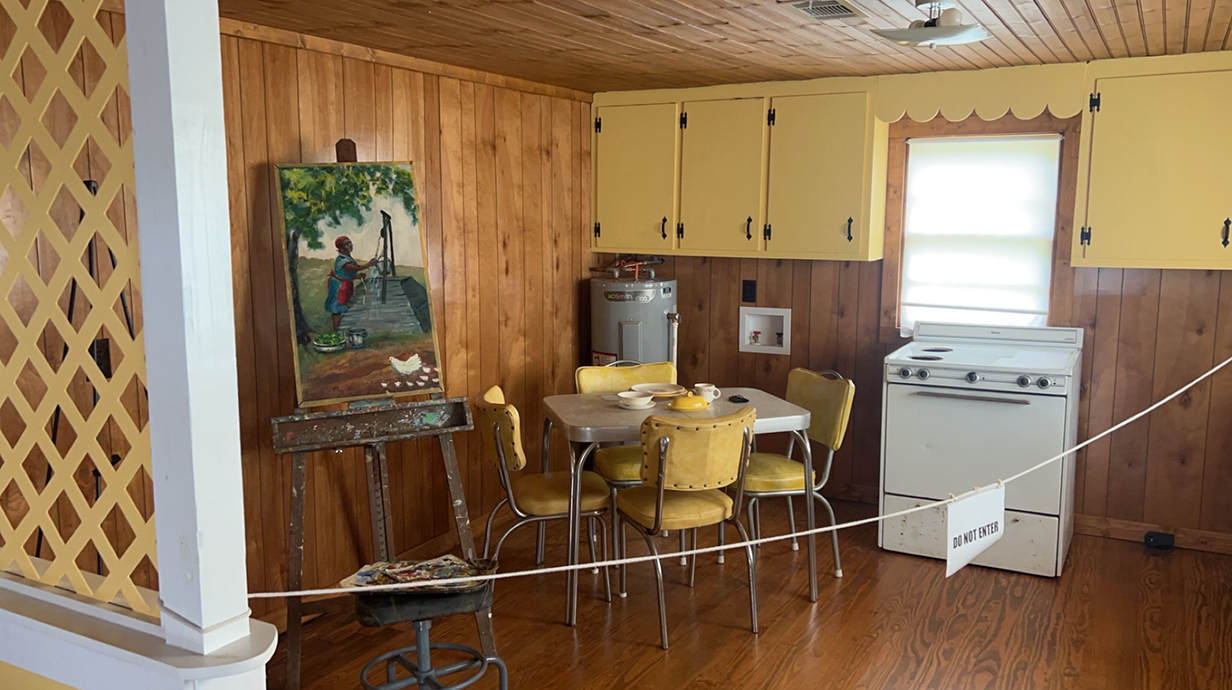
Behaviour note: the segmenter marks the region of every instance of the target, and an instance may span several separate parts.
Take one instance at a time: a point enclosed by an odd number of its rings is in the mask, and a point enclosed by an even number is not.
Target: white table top
[[[629,410],[618,406],[615,395],[575,394],[549,396],[544,399],[545,415],[568,441],[579,443],[600,442],[626,442],[639,440],[641,422],[650,415],[700,420],[726,416],[748,406],[754,407],[757,413],[754,434],[774,433],[806,429],[810,423],[810,411],[760,390],[748,388],[728,388],[722,390],[722,396],[705,410],[688,412],[674,410],[668,407],[670,399],[658,399],[653,406],[643,410]],[[730,402],[729,398],[737,393],[748,399],[747,403]]]

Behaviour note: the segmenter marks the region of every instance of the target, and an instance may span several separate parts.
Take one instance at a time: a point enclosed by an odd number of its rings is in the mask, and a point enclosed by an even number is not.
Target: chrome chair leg
[[[655,570],[657,585],[661,640],[661,645],[664,650],[668,650],[668,644],[664,587],[662,567],[661,561],[657,557],[653,562]],[[658,551],[651,536],[639,530],[647,544],[652,555],[658,556]]]
[[[617,543],[619,550],[619,558],[624,559],[627,555],[626,525],[624,519],[618,515],[617,518],[618,525],[619,539]],[[627,564],[622,563],[619,567],[619,597],[624,598],[627,596]]]
[[[690,588],[694,587],[697,558],[697,553],[688,557],[689,563],[689,568],[688,585]],[[698,543],[698,529],[694,527],[691,531],[691,549],[696,551]]]
[[[750,523],[749,530],[753,539],[760,539],[761,535],[760,512],[760,508],[759,499],[753,498],[748,501],[748,518]],[[754,548],[760,549],[760,544]]]
[[[486,560],[488,556],[490,541],[494,520],[500,508],[508,503],[508,499],[504,498],[494,507],[490,514],[486,524],[483,549],[483,556]]]
[[[491,556],[492,560],[498,560],[499,554],[507,538],[518,528],[532,521],[530,520],[525,519],[517,521],[505,531],[497,542],[494,550]],[[543,527],[543,521],[539,520],[539,526]]]
[[[609,485],[609,503],[611,536],[612,553],[615,558],[620,558],[620,550],[618,545],[619,537],[618,531],[619,525],[619,518],[617,506],[618,495],[618,491],[615,486]]]
[[[797,539],[794,535],[796,531],[796,526],[792,496],[786,496],[787,509],[787,513],[789,524],[789,530],[793,535],[791,538],[791,550],[798,551],[799,547]]]
[[[748,569],[748,573],[750,593],[750,604],[751,626],[752,632],[755,634],[759,632],[758,622],[756,592],[756,563],[752,547],[745,546]],[[734,522],[742,539],[748,542],[749,538],[742,524],[738,520]]]
[[[840,560],[838,538],[838,531],[833,529],[830,533],[835,564],[835,577],[840,578],[842,577],[841,561]],[[828,514],[831,526],[835,526],[837,523],[835,514],[827,499],[819,493],[814,492],[813,496],[821,502]]]
[[[683,552],[687,550],[687,537],[685,528],[679,531],[679,543],[680,547],[679,551]],[[681,566],[686,566],[688,563],[688,558],[685,556],[681,556],[679,560]]]
[[[719,523],[718,530],[717,543],[720,547],[725,545],[725,529],[722,523]],[[721,550],[717,552],[717,563],[722,564],[725,562],[725,552]]]
[[[590,545],[590,563],[598,563],[600,559],[595,557],[595,535],[597,531],[601,534],[606,529],[606,525],[595,531],[595,521],[599,517],[586,517],[586,545]],[[612,591],[611,580],[607,578],[607,568],[602,568],[604,571],[604,600],[611,605],[612,597]],[[607,560],[607,542],[604,540],[604,559]],[[599,568],[590,568],[590,574],[599,574]]]
[[[541,567],[544,563],[544,558],[546,535],[546,523],[541,522],[538,526],[537,535],[537,541],[535,563],[536,567]]]
[[[595,542],[594,517],[587,517],[587,535],[586,535],[591,564],[598,562],[596,551]],[[597,567],[592,567],[591,574],[598,574],[599,570]]]
[[[607,536],[607,525],[601,517],[597,518],[599,525],[598,533],[601,539],[601,553],[604,560],[608,560],[609,552],[609,548]],[[603,570],[605,594],[605,602],[610,604],[612,600],[611,591],[611,587],[610,568],[604,567]]]

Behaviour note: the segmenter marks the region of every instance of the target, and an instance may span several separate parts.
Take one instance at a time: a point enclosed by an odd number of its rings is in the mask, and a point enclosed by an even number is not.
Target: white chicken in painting
[[[422,368],[422,362],[421,357],[417,354],[412,354],[404,360],[400,360],[392,356],[389,359],[392,367],[399,375],[406,376],[411,375]]]

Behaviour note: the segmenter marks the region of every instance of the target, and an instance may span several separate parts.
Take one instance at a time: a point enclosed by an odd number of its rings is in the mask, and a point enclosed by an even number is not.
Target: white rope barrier
[[[464,577],[370,586],[328,588],[282,592],[249,593],[249,599],[262,599],[343,594],[369,594],[409,590],[439,585],[444,582],[478,582],[557,573],[578,570],[604,568],[739,549],[793,538],[806,537],[883,521],[947,505],[985,490],[1010,483],[1080,450],[1151,413],[1217,372],[1232,362],[1230,357],[1189,383],[1145,409],[1079,444],[1016,474],[983,487],[976,487],[962,494],[895,512],[840,524],[716,546],[642,556],[508,572]]]

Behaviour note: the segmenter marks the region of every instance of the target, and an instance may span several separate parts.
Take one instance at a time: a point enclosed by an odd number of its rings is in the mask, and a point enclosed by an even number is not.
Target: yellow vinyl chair
[[[628,390],[634,385],[642,383],[677,383],[677,368],[670,362],[664,362],[641,364],[620,361],[604,366],[580,366],[575,373],[576,391],[581,394],[609,394]],[[615,507],[618,490],[641,485],[642,450],[637,443],[597,448],[594,455],[594,467],[607,483],[609,488],[611,505]],[[622,557],[624,544],[617,540],[616,522],[613,513],[611,541],[616,558]],[[538,558],[542,560],[542,535]],[[680,548],[684,550],[683,534]]]
[[[701,421],[651,416],[641,426],[642,465],[640,471],[641,485],[620,491],[617,502],[617,516],[622,544],[626,525],[631,522],[645,540],[652,554],[659,555],[653,538],[664,530],[689,531],[696,549],[698,528],[718,524],[721,533],[727,523],[734,524],[741,538],[747,542],[748,535],[740,521],[740,509],[756,412],[748,406],[733,415]],[[756,593],[756,566],[752,548],[746,545],[752,632],[758,633]],[[664,587],[661,561],[655,560],[662,649],[668,648]],[[696,567],[696,557],[692,555],[688,583],[693,586]],[[620,576],[623,592],[627,566],[622,564]],[[726,490],[734,490],[733,498]]]
[[[483,551],[484,557],[488,558],[494,519],[502,507],[507,506],[517,519],[496,542],[491,558],[496,559],[506,539],[519,527],[533,523],[541,526],[549,520],[567,520],[569,516],[570,472],[550,472],[513,475],[525,468],[527,462],[523,447],[519,411],[507,402],[500,386],[493,386],[475,400],[475,429],[480,435],[484,455],[498,470],[501,485],[506,495],[492,511],[487,521]],[[587,521],[590,556],[592,563],[597,561],[594,542],[596,531],[604,536],[602,555],[607,558],[606,526],[602,517],[610,508],[608,492],[602,478],[593,472],[584,471],[581,478],[580,517]],[[610,581],[606,567],[604,571],[605,599],[611,602]],[[602,528],[595,530],[596,520]]]
[[[816,372],[797,367],[789,373],[786,400],[809,410],[812,415],[806,437],[826,447],[826,458],[819,469],[814,462],[814,484],[809,494],[824,506],[832,525],[836,524],[835,514],[830,504],[820,492],[828,480],[835,451],[840,448],[847,429],[855,393],[854,383],[834,371]],[[761,536],[760,499],[779,496],[786,497],[790,530],[795,533],[795,525],[792,496],[806,496],[803,462],[791,459],[795,444],[793,438],[789,443],[786,455],[755,452],[751,454],[745,484],[745,494],[749,499],[749,520],[755,539]],[[831,531],[836,577],[842,577],[837,531]],[[798,542],[792,537],[792,550],[798,550]],[[820,468],[820,480],[816,478]]]

